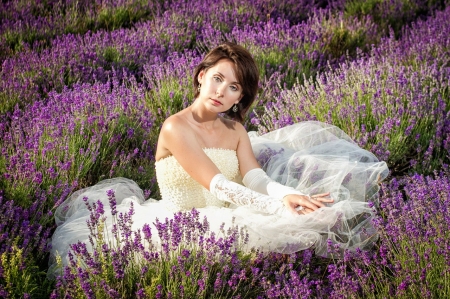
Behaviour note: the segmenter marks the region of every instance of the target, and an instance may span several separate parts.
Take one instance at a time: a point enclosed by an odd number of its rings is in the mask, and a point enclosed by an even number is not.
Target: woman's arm
[[[325,202],[330,203],[334,201],[328,197],[329,193],[320,194],[311,197],[308,195],[303,194],[294,188],[285,186],[272,180],[261,168],[254,155],[248,135],[244,127],[239,124],[238,129],[240,136],[237,152],[240,165],[240,169],[244,185],[253,190],[273,197],[277,197],[281,199],[288,210],[289,210],[293,213],[298,213],[303,214],[315,211],[319,208],[326,206],[322,203]]]
[[[185,122],[181,117],[174,115],[165,121],[161,130],[158,145],[159,149],[170,152],[187,173],[204,187],[212,192],[218,199],[238,205],[247,205],[259,211],[268,213],[281,215],[285,209],[283,203],[277,198],[259,193],[231,181],[225,178],[217,167],[204,152],[197,140],[196,135]]]
[[[189,125],[181,118],[175,115],[166,120],[161,130],[158,147],[162,150],[166,150],[171,153],[187,173],[204,187],[212,192],[218,199],[241,206],[245,205],[262,212],[281,215],[285,209],[283,204],[279,199],[258,193],[241,185],[228,180],[222,175],[217,167],[204,152],[196,138],[196,134],[191,130]]]
[[[248,205],[260,211],[281,214],[283,205],[281,199],[276,197],[265,195],[254,191],[225,179],[217,167],[204,152],[197,140],[195,133],[190,128],[181,117],[174,115],[165,121],[161,129],[158,147],[162,146],[171,153],[182,167],[190,176],[204,187],[212,192],[219,199],[239,205]],[[240,139],[237,149],[241,172],[247,171],[251,168],[259,167],[255,157],[251,148],[250,142],[244,128],[239,124],[237,128],[239,135],[244,131],[247,139]],[[286,196],[283,200],[285,206],[292,212],[297,213],[294,208],[301,206],[308,207],[311,211],[317,209],[316,205],[301,197]],[[244,144],[247,144],[247,148],[245,148]]]

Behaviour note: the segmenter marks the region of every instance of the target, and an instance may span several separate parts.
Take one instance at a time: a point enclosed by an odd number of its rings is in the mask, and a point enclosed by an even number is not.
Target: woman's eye
[[[235,86],[231,86],[231,88],[233,91],[237,91],[239,89]]]
[[[215,77],[212,78],[217,82],[220,82],[221,81],[220,78],[215,76]]]

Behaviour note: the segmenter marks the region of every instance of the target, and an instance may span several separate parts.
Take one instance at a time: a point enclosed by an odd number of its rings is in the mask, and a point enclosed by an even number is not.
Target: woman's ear
[[[200,82],[200,85],[203,77],[204,77],[205,71],[203,70],[202,69],[199,73],[197,79],[199,84]]]

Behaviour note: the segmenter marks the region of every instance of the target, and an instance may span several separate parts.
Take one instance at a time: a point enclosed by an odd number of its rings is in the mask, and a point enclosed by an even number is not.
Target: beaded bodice
[[[188,210],[194,208],[199,208],[212,205],[217,206],[223,206],[224,202],[219,200],[190,176],[181,166],[173,156],[169,156],[161,159],[155,163],[156,173],[157,180],[162,198],[168,209],[173,211]],[[235,180],[239,175],[239,166],[236,151],[228,149],[207,148],[203,149],[206,154],[219,169],[224,176],[230,180]]]

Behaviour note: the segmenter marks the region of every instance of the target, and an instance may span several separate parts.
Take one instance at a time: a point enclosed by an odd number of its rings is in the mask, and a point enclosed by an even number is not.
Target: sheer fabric
[[[103,201],[106,216],[110,215],[109,200],[106,191],[114,189],[118,213],[127,212],[132,202],[135,210],[132,229],[136,230],[146,223],[153,225],[155,219],[173,218],[173,211],[195,208],[210,221],[210,231],[219,232],[224,222],[226,227],[233,223],[245,228],[249,234],[248,248],[256,247],[262,250],[284,253],[292,253],[314,246],[317,255],[327,256],[327,240],[340,245],[341,249],[369,248],[377,238],[377,233],[371,222],[374,216],[374,210],[369,201],[376,205],[378,201],[378,183],[388,175],[388,169],[385,162],[381,162],[371,153],[358,147],[346,134],[337,127],[318,122],[304,122],[293,125],[259,136],[254,132],[249,133],[254,153],[259,163],[272,179],[284,185],[292,187],[306,194],[330,193],[335,202],[307,215],[293,215],[287,211],[271,213],[267,211],[262,211],[245,204],[241,206],[225,203],[188,176],[175,159],[171,156],[156,162],[157,179],[163,199],[159,201],[151,199],[145,200],[141,189],[131,180],[120,178],[103,181],[96,185],[76,192],[65,201],[56,211],[56,222],[58,226],[52,238],[51,264],[57,252],[61,257],[63,264],[67,264],[67,254],[70,244],[80,241],[88,243],[89,232],[86,223],[90,213],[84,202]],[[241,181],[238,162],[235,151],[223,149],[203,149],[228,180]],[[106,228],[111,229],[110,217],[106,218]],[[154,232],[155,244],[159,244],[158,237]]]

